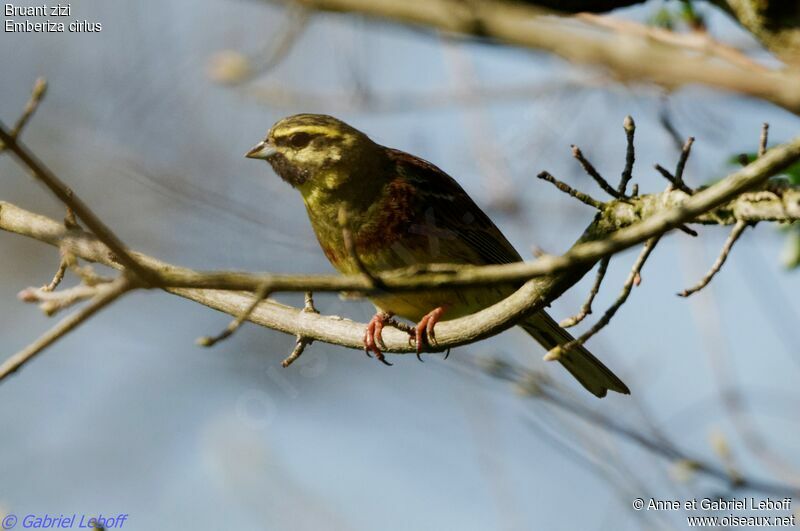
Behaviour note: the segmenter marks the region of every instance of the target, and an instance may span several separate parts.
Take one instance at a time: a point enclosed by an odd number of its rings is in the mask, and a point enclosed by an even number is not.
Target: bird
[[[522,261],[521,256],[492,221],[453,178],[432,163],[400,150],[382,146],[357,129],[334,117],[322,114],[296,114],[277,121],[262,140],[246,153],[245,157],[267,161],[277,175],[301,194],[310,222],[324,254],[335,269],[344,274],[379,273],[415,266],[438,264],[480,265],[507,264]],[[451,287],[414,293],[380,291],[369,296],[377,311],[364,330],[364,346],[367,353],[389,365],[381,351],[383,326],[396,324],[395,315],[417,323],[409,332],[416,343],[417,356],[434,339],[436,322],[469,315],[500,301],[515,291],[516,286]],[[604,397],[609,390],[628,395],[630,390],[616,375],[582,345],[578,344],[562,353],[558,360],[580,384],[597,397]],[[519,325],[548,351],[573,340],[572,336],[543,310],[525,318]]]

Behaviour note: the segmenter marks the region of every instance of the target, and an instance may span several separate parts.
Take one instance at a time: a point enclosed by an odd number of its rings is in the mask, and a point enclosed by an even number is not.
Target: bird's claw
[[[394,365],[387,361],[381,349],[385,347],[382,337],[382,331],[387,321],[392,318],[390,314],[383,312],[377,312],[369,322],[366,328],[363,340],[365,353],[371,358],[373,352],[378,360],[384,364],[389,366]]]
[[[416,345],[416,355],[418,360],[422,362],[421,354],[425,344],[435,344],[436,340],[434,328],[437,323],[445,311],[445,307],[437,307],[422,318],[412,330],[409,334],[412,334]]]

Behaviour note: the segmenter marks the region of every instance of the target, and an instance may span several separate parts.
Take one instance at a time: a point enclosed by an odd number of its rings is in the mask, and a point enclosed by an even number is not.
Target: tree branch
[[[671,89],[692,84],[698,84],[759,98],[771,102],[796,114],[800,114],[800,73],[791,69],[767,70],[743,63],[740,55],[733,59],[729,50],[716,46],[703,46],[699,54],[697,45],[666,39],[656,40],[646,32],[633,31],[627,26],[599,26],[596,20],[581,22],[574,18],[563,18],[542,15],[553,12],[531,4],[504,0],[481,0],[473,2],[458,0],[407,0],[400,2],[393,0],[291,0],[311,9],[326,11],[355,13],[406,24],[410,24],[446,32],[491,39],[516,46],[547,51],[575,63],[607,68],[619,79],[649,82]],[[290,0],[267,0],[273,3],[287,4]]]
[[[721,269],[734,245],[744,231],[750,225],[746,222],[740,221],[735,225],[725,243],[717,259],[708,272],[697,284],[690,288],[684,290],[677,294],[682,297],[687,297],[703,289]]]
[[[496,282],[500,279],[519,279],[531,274],[542,275],[563,270],[563,260],[576,250],[577,261],[568,266],[575,268],[600,252],[614,253],[641,235],[641,227],[654,225],[658,232],[668,227],[660,219],[676,224],[692,217],[696,207],[686,210],[685,202],[700,201],[705,205],[715,201],[703,198],[711,187],[690,198],[678,190],[644,195],[611,204],[586,232],[596,237],[626,227],[607,239],[579,244],[563,257],[546,256],[534,262],[515,264],[509,274],[505,266],[488,266],[414,275],[403,274],[383,277],[390,289],[425,289],[440,282],[461,285]],[[167,281],[175,280],[178,285],[195,287],[168,287],[167,291],[234,316],[241,316],[253,302],[253,295],[211,288],[218,287],[237,290],[256,290],[266,282],[278,291],[306,291],[311,287],[318,291],[369,291],[369,286],[361,275],[349,276],[312,275],[294,276],[224,272],[203,273],[168,264],[132,251],[132,257]],[[584,270],[566,275],[535,277],[504,301],[470,316],[438,323],[436,351],[441,351],[485,338],[511,326],[525,314],[536,311],[568,287]],[[357,349],[362,349],[364,324],[333,316],[322,316],[267,300],[254,307],[247,320],[257,324],[296,336]],[[32,238],[66,249],[77,257],[118,269],[125,268],[110,257],[107,247],[91,234],[75,229],[68,229],[60,222],[22,209],[9,203],[0,202],[0,229]],[[728,225],[740,220],[747,221],[765,220],[786,222],[800,220],[800,188],[779,182],[767,191],[745,193],[718,208],[701,214],[693,219],[701,223]],[[410,353],[415,351],[405,332],[387,327],[383,334],[387,352]],[[764,163],[785,147],[779,146],[770,151],[761,161],[760,171],[748,170],[743,177],[746,188],[751,181],[766,178],[763,172],[773,171],[783,155]],[[722,182],[724,195],[743,184],[738,180],[732,184]]]
[[[114,301],[134,286],[124,275],[112,282],[97,287],[97,293],[86,306],[76,311],[62,320],[38,339],[0,364],[0,380],[4,379],[15,372],[39,353],[56,341],[77,327],[103,308]]]
[[[121,240],[101,221],[81,199],[50,170],[10,132],[6,128],[4,124],[0,121],[0,139],[7,150],[11,152],[30,173],[52,191],[54,195],[82,220],[90,230],[106,243],[117,259],[144,282],[153,284],[156,280],[152,273],[148,271],[139,264],[130,256]]]
[[[77,196],[0,125],[0,138],[30,172],[45,184],[69,207],[66,221],[62,224],[0,201],[0,225],[1,229],[36,238],[58,247],[64,255],[99,263],[123,271],[123,277],[137,281],[137,287],[158,287],[228,313],[237,317],[218,338],[204,340],[210,344],[233,333],[246,319],[297,336],[298,348],[286,361],[290,364],[311,341],[318,340],[361,349],[364,325],[260,300],[267,294],[279,291],[349,291],[367,295],[380,291],[420,291],[432,288],[491,285],[521,286],[516,292],[494,305],[468,316],[439,324],[434,351],[443,351],[497,334],[549,303],[580,279],[600,259],[647,240],[646,254],[664,234],[689,222],[724,224],[765,220],[790,221],[800,219],[800,198],[798,190],[783,182],[766,183],[770,176],[800,159],[800,138],[779,146],[715,184],[692,195],[670,188],[664,193],[628,197],[606,184],[605,188],[621,198],[603,204],[590,200],[600,212],[575,246],[562,256],[543,256],[532,262],[477,267],[437,264],[374,275],[366,273],[348,276],[255,274],[231,271],[201,272],[175,266],[126,249],[124,245]],[[403,331],[389,329],[384,338],[387,352],[415,352]],[[620,190],[629,178],[633,163],[632,121],[626,120],[628,150]],[[63,292],[53,296],[71,305],[80,298]],[[95,234],[84,231],[74,222],[73,210]],[[687,143],[678,166],[680,174],[691,144]],[[590,174],[596,174],[578,151],[576,156]],[[347,239],[346,215],[341,220]],[[253,296],[230,291],[256,292]]]

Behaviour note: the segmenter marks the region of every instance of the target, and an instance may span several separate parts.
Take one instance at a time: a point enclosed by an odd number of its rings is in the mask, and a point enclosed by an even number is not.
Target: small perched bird
[[[300,114],[281,119],[271,128],[266,137],[245,155],[250,158],[266,160],[280,177],[301,193],[313,228],[325,254],[333,266],[342,273],[351,274],[366,271],[379,273],[411,266],[440,263],[479,265],[512,263],[523,260],[502,233],[453,178],[431,163],[404,152],[377,144],[362,132],[329,115]],[[395,315],[417,322],[413,332],[418,354],[427,341],[435,340],[434,327],[438,320],[456,318],[476,312],[505,298],[514,291],[513,285],[432,290],[421,293],[381,293],[370,298],[378,310],[367,327],[364,338],[365,350],[388,364],[380,350],[382,328]],[[587,389],[600,398],[609,390],[629,394],[627,386],[582,345],[563,353],[559,361]],[[547,350],[574,339],[543,310],[522,321],[519,325]]]

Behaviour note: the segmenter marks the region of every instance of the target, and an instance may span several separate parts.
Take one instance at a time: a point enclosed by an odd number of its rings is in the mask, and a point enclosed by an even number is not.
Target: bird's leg
[[[391,366],[393,364],[386,360],[380,348],[386,348],[382,338],[382,330],[393,315],[385,312],[377,312],[369,322],[365,330],[364,340],[363,338],[365,353],[372,358],[370,352],[373,352],[378,360],[387,365]]]
[[[413,330],[416,346],[416,350],[417,358],[421,361],[421,353],[425,343],[431,344],[436,342],[434,327],[446,310],[446,307],[437,307],[422,318]]]

